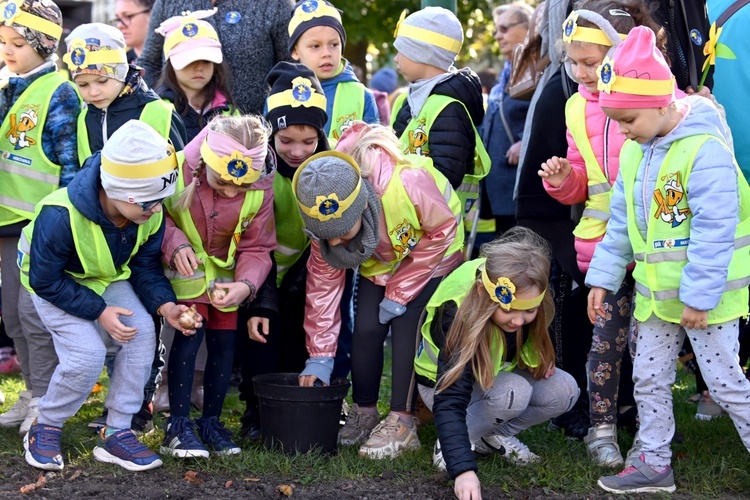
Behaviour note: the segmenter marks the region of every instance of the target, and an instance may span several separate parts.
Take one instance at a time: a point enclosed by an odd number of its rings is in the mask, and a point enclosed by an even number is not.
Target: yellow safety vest
[[[52,96],[61,85],[71,85],[58,72],[52,72],[38,78],[27,88],[10,108],[0,129],[0,226],[5,226],[33,218],[36,204],[46,196],[59,188],[61,167],[51,162],[44,153],[42,145],[42,134],[46,121]]]
[[[345,130],[349,128],[355,121],[360,121],[364,120],[365,95],[365,86],[359,82],[350,81],[337,84],[332,109],[331,123],[328,137],[337,142]]]
[[[687,263],[687,251],[690,240],[690,227],[692,215],[688,208],[687,195],[674,197],[670,205],[661,190],[670,186],[674,187],[679,174],[682,192],[687,193],[688,180],[696,154],[707,139],[720,139],[707,134],[700,134],[675,141],[671,146],[660,168],[658,178],[665,184],[657,187],[647,214],[647,241],[642,238],[635,221],[634,194],[633,190],[636,174],[644,154],[639,145],[633,141],[626,141],[621,152],[620,170],[622,175],[627,209],[628,233],[636,264],[633,274],[635,280],[636,304],[634,315],[639,321],[645,321],[652,313],[663,320],[675,323],[680,322],[684,306],[679,297],[679,289],[684,267]],[[739,222],[735,232],[734,254],[730,262],[725,290],[717,307],[708,313],[708,324],[722,323],[746,315],[748,311],[748,286],[750,282],[750,253],[747,248],[750,244],[750,187],[737,166],[740,201]],[[678,215],[682,220],[676,225],[661,218],[662,213],[669,218],[669,214]],[[664,205],[654,201],[657,197],[663,198]]]
[[[411,164],[401,164],[397,165],[387,187],[381,198],[381,202],[390,239],[395,255],[393,260],[387,261],[375,254],[360,266],[361,276],[368,277],[395,272],[401,260],[407,256],[418,243],[423,234],[416,211],[407,194],[400,175],[401,171],[408,168],[421,168],[430,173],[456,218],[458,225],[455,237],[444,255],[448,256],[456,252],[460,252],[463,246],[464,235],[461,206],[459,199],[447,179],[433,167],[432,162],[429,158],[415,155],[407,155]]]
[[[197,258],[202,261],[191,277],[185,277],[177,271],[165,266],[165,274],[172,284],[176,297],[180,300],[190,300],[201,296],[211,287],[217,283],[234,281],[236,261],[235,262],[236,251],[242,234],[248,227],[262,205],[264,196],[264,190],[249,190],[244,194],[245,198],[238,217],[238,222],[231,240],[227,258],[223,260],[207,254],[204,248],[202,240],[193,220],[189,209],[177,210],[174,206],[185,188],[182,164],[185,157],[178,153],[180,161],[179,173],[175,195],[165,200],[165,207],[178,228],[183,231],[194,251]],[[237,306],[219,309],[223,311],[237,311]]]
[[[36,215],[47,205],[64,207],[68,210],[74,244],[84,272],[78,273],[66,270],[76,282],[101,295],[111,283],[128,279],[131,273],[128,263],[146,241],[161,228],[163,212],[153,214],[145,223],[138,226],[137,241],[127,262],[119,267],[115,266],[106,238],[100,226],[81,214],[70,201],[67,187],[56,191],[46,197],[37,204]],[[29,273],[31,256],[31,245],[35,219],[23,229],[18,246],[18,264],[21,271],[21,283],[30,293],[34,293],[29,283]]]
[[[304,224],[292,188],[292,180],[284,177],[277,173],[273,181],[274,199],[274,214],[276,225],[277,248],[274,252],[277,274],[277,287],[280,285],[288,269],[295,263],[310,244],[310,240],[302,230]]]

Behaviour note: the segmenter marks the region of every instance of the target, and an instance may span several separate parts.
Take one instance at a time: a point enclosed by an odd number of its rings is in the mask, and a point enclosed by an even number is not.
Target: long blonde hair
[[[207,125],[209,130],[229,137],[244,145],[248,150],[263,144],[267,144],[271,135],[271,128],[263,118],[255,115],[233,116],[218,114]],[[193,172],[193,181],[187,186],[173,206],[178,210],[189,210],[197,187],[197,182],[206,167],[205,163],[201,157],[197,167]]]
[[[377,154],[378,150],[388,156],[397,164],[410,164],[402,151],[402,146],[397,137],[390,128],[384,126],[379,124],[369,124],[362,127],[358,134],[355,145],[348,154],[356,161],[360,168],[362,177],[367,178],[371,176],[379,162],[379,158]]]
[[[534,320],[518,330],[516,334],[517,362],[519,367],[528,369],[535,379],[539,379],[554,365],[555,357],[548,329],[554,317],[554,303],[549,285],[550,263],[550,250],[546,241],[528,228],[517,227],[507,231],[504,235],[482,247],[480,255],[486,258],[485,268],[490,279],[494,281],[501,277],[507,277],[514,283],[518,292],[534,287],[547,291]],[[450,360],[451,367],[438,382],[438,392],[456,382],[468,363],[476,380],[485,391],[492,386],[495,375],[491,349],[491,339],[496,335],[505,357],[505,334],[497,335],[498,327],[490,320],[499,305],[492,301],[478,276],[475,283],[459,307],[446,339],[445,352]],[[528,332],[528,339],[540,362],[536,367],[527,366],[519,354],[524,342],[524,331]]]

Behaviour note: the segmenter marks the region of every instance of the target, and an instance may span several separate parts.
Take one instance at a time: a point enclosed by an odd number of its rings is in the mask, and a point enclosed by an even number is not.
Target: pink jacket
[[[430,279],[447,275],[464,261],[460,251],[445,255],[459,227],[455,217],[430,174],[422,169],[408,169],[402,171],[401,178],[408,196],[415,208],[424,234],[412,251],[402,260],[395,273],[378,275],[368,278],[374,283],[385,288],[385,297],[401,304],[406,305],[419,294]],[[322,257],[317,241],[312,241],[310,257],[308,261],[306,312],[304,326],[307,336],[307,348],[311,357],[333,357],[336,351],[337,339],[340,329],[340,300],[344,289],[345,270],[334,269]],[[381,157],[378,169],[367,179],[381,198],[392,177],[396,165],[387,154],[377,152]],[[379,219],[379,242],[374,253],[384,261],[390,261],[396,258],[389,236],[384,213],[381,208]],[[335,149],[346,153],[350,151],[357,134],[344,134]],[[360,301],[357,306],[359,313],[372,314],[377,318],[379,304],[365,304]]]
[[[270,253],[276,248],[276,235],[273,214],[273,192],[272,187],[275,171],[253,184],[254,189],[264,190],[264,198],[260,209],[242,235],[237,247],[235,281],[248,280],[258,291],[272,268]],[[191,215],[207,253],[222,259],[227,257],[231,239],[238,222],[238,215],[244,201],[244,195],[229,199],[222,198],[208,185],[204,169],[190,208]],[[169,266],[176,250],[182,245],[190,243],[181,229],[177,227],[171,217],[166,213],[166,227],[162,247],[162,258],[165,264]],[[185,161],[182,168],[186,185],[192,181],[192,172],[197,168],[200,157],[199,148],[207,132],[205,127],[202,132],[185,147]],[[210,303],[209,297],[205,294],[194,301],[201,303]]]

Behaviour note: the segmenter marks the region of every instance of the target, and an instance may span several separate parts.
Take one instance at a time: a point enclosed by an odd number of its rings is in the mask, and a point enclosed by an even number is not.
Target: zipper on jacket
[[[101,121],[102,131],[103,144],[106,144],[108,138],[107,131],[107,110],[106,108],[102,110],[102,117]]]
[[[609,165],[609,141],[608,132],[611,120],[608,116],[605,121],[604,132],[604,145],[603,152],[604,150],[603,161],[603,167],[605,176],[608,182],[612,182],[610,178]]]
[[[647,195],[647,187],[649,176],[650,165],[653,158],[653,152],[658,141],[658,138],[650,145],[644,168],[644,175],[642,181],[642,204],[644,216],[644,220],[647,228],[649,220],[649,207],[650,196]]]

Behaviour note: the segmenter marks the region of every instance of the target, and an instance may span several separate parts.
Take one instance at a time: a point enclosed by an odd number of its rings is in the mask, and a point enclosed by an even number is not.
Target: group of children
[[[458,498],[482,498],[474,453],[497,453],[520,466],[539,459],[516,437],[521,431],[570,410],[580,395],[573,377],[557,367],[548,329],[554,315],[548,244],[528,229],[516,228],[483,247],[480,259],[463,262],[463,218],[477,198],[479,183],[491,164],[475,128],[482,121],[481,87],[475,73],[452,66],[463,42],[462,24],[448,10],[431,6],[400,19],[395,32],[396,64],[411,86],[394,105],[390,128],[381,125],[373,96],[357,80],[342,53],[346,37],[339,10],[325,0],[298,3],[289,24],[290,62],[279,62],[269,74],[265,116],[243,116],[232,101],[220,40],[210,22],[212,11],[191,12],[163,22],[165,67],[156,93],[145,86],[139,67],[128,64],[121,34],[109,26],[91,23],[74,29],[66,39],[71,84],[57,72],[54,53],[62,35],[61,13],[51,0],[10,0],[3,11],[0,40],[2,58],[0,208],[3,320],[16,345],[26,387],[13,408],[0,416],[0,426],[20,426],[28,464],[45,470],[62,470],[62,425],[80,409],[109,355],[114,361],[95,458],[137,471],[160,466],[161,458],[136,438],[134,416],[148,410],[160,369],[160,333],[173,335],[167,369],[169,411],[161,453],[183,458],[235,454],[241,451],[219,419],[232,370],[236,334],[246,332],[269,360],[262,369],[272,371],[294,358],[301,385],[330,384],[342,352],[342,315],[352,308],[344,290],[360,275],[351,343],[352,404],[338,441],[371,458],[395,457],[420,446],[414,409],[417,392],[434,415],[438,435],[432,461],[454,478]],[[576,234],[580,265],[590,287],[589,314],[596,326],[589,364],[592,426],[585,441],[596,464],[626,467],[620,475],[601,477],[598,485],[611,492],[675,491],[669,443],[674,430],[670,389],[683,336],[689,335],[713,396],[733,418],[744,443],[750,450],[749,385],[736,358],[738,317],[747,315],[749,268],[745,255],[750,190],[736,167],[717,108],[704,97],[677,98],[671,74],[645,16],[620,8],[601,9],[588,0],[562,26],[570,73],[581,85],[567,106],[570,151],[567,159],[552,158],[538,171],[550,193],[565,203],[587,202]],[[641,429],[625,462],[615,439],[620,361],[629,341],[634,355],[634,384]],[[377,409],[385,338],[391,332],[393,367],[390,413],[382,421]],[[201,418],[189,419],[196,352],[204,340],[207,350]],[[245,380],[243,435],[257,439],[257,402]]]

